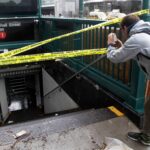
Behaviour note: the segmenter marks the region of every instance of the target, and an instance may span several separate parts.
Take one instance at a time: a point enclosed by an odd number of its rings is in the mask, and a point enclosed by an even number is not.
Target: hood
[[[129,33],[129,37],[130,36],[137,33],[146,33],[150,34],[150,22],[145,22],[142,20],[141,20],[137,22],[131,29]]]

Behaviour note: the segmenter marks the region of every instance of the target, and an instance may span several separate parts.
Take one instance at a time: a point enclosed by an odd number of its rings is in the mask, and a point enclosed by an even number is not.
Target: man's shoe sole
[[[150,146],[150,143],[146,143],[142,140],[136,139],[129,136],[128,137],[128,138],[134,141],[139,142],[146,146]]]
[[[140,141],[137,139],[133,138],[128,135],[127,135],[129,139],[133,140],[134,141]]]
[[[145,143],[144,141],[140,140],[141,143],[146,146],[150,146],[150,143]]]

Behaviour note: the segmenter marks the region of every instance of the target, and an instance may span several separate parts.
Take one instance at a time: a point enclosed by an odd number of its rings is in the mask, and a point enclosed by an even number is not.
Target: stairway
[[[10,78],[7,80],[8,94],[8,95],[12,96],[16,95],[25,94],[28,92],[26,84],[27,84],[26,81],[25,77],[13,77],[15,78]]]

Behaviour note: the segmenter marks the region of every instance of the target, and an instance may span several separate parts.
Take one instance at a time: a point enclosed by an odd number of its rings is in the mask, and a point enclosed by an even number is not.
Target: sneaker
[[[132,140],[140,142],[145,145],[150,146],[150,136],[148,136],[148,135],[143,133],[129,132],[128,135],[128,137]]]

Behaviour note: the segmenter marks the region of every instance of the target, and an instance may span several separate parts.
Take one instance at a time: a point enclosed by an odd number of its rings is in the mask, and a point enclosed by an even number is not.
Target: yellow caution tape
[[[39,42],[33,44],[20,48],[4,53],[0,54],[0,58],[4,58],[14,56],[23,52],[36,48],[45,44],[49,43],[53,41],[67,37],[81,33],[91,30],[102,27],[114,24],[121,22],[122,18],[118,18],[105,22],[99,24],[86,28],[73,32],[69,33],[59,36],[52,38]],[[135,15],[138,15],[149,14],[150,10],[150,9],[144,9],[146,10],[144,10],[139,11],[131,14]]]
[[[2,59],[0,61],[0,66],[9,65],[19,64],[26,63],[36,62],[43,61],[59,59],[61,59],[75,57],[83,56],[94,55],[106,54],[107,53],[107,49],[105,48],[101,48],[103,49],[92,49],[84,50],[68,51],[58,52],[48,53],[38,54],[28,55],[18,56]]]

